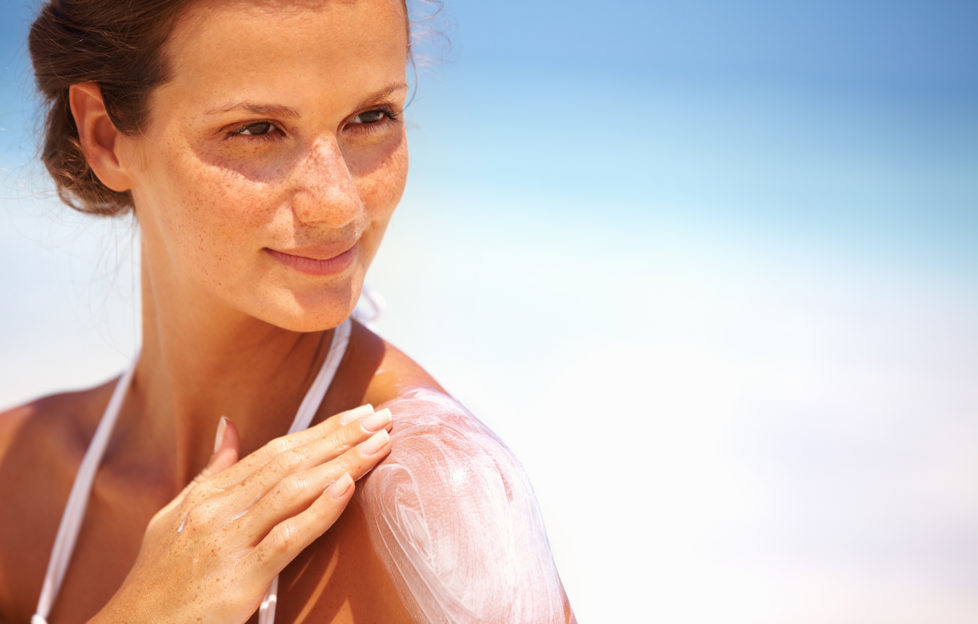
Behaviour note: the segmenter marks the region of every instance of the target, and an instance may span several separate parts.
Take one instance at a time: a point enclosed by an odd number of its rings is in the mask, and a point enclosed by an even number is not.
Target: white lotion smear
[[[505,622],[541,624],[564,621],[563,594],[535,497],[524,470],[508,448],[489,430],[452,398],[433,391],[418,389],[385,404],[394,414],[391,455],[362,482],[360,494],[367,513],[371,542],[387,568],[406,607],[419,622],[467,624]]]

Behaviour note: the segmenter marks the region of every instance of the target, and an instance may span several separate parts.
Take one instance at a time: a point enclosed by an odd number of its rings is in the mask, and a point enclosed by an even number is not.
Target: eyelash
[[[275,122],[268,120],[253,121],[229,131],[225,138],[233,138],[244,137],[250,141],[267,141],[276,140],[278,135],[285,134]],[[359,132],[371,132],[388,123],[395,123],[400,121],[401,115],[388,106],[384,106],[369,110],[358,114],[353,118],[378,112],[384,116],[378,121],[349,124]],[[255,128],[257,126],[270,126],[264,133],[252,135],[244,133],[249,129]]]

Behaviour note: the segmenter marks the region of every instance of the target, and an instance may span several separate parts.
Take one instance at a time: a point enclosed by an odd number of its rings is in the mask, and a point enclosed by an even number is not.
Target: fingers
[[[330,487],[345,475],[349,475],[355,480],[366,474],[390,452],[390,435],[383,429],[334,460],[288,476],[280,480],[239,517],[238,524],[242,533],[249,536],[252,544],[259,543],[278,523],[287,522],[290,517],[300,514],[320,496],[326,487]]]
[[[292,446],[274,456],[265,464],[234,486],[233,504],[242,510],[249,508],[260,498],[284,479],[318,465],[332,461],[369,437],[382,431],[386,433],[392,422],[392,416],[389,410],[385,409],[363,418],[352,421],[324,436],[312,440],[301,446]],[[350,465],[350,459],[346,458],[338,464],[345,467],[352,474],[359,476],[362,472],[358,466]]]
[[[215,437],[214,452],[209,463],[201,473],[200,477],[205,477],[219,473],[233,465],[238,459],[240,444],[239,434],[233,423],[228,418],[221,416]]]
[[[240,439],[236,428],[230,420],[222,416],[219,420],[215,437],[214,452],[205,468],[172,500],[153,517],[163,517],[169,514],[175,509],[183,506],[190,497],[195,496],[199,499],[206,498],[213,489],[208,487],[201,489],[200,485],[207,482],[223,471],[234,465],[238,460],[240,445]]]
[[[270,580],[306,547],[334,524],[354,495],[355,479],[364,475],[390,452],[391,411],[376,412],[368,405],[336,415],[310,429],[276,439],[238,462],[241,444],[236,427],[226,418],[217,423],[213,456],[199,476],[150,520],[137,558],[124,587],[138,587],[126,594],[133,605],[147,594],[146,589],[159,586],[160,570],[177,570],[175,577],[184,577],[194,587],[225,602],[223,589],[251,587],[263,592]],[[257,606],[248,601],[231,619],[243,622]],[[172,622],[188,619],[171,617]]]
[[[254,573],[264,579],[277,574],[305,548],[334,524],[350,500],[355,489],[353,477],[344,473],[323,492],[304,511],[277,524],[261,541],[250,554],[254,564]]]
[[[254,453],[236,463],[240,443],[235,425],[225,418],[220,421],[215,439],[215,452],[208,466],[168,507],[181,508],[168,513],[170,524],[179,521],[184,526],[207,524],[212,520],[226,526],[235,525],[239,544],[252,546],[258,543],[280,524],[305,511],[320,497],[325,489],[345,474],[356,480],[365,474],[390,452],[390,438],[387,430],[392,426],[392,414],[386,409],[374,412],[369,405],[339,414],[310,429],[276,439]]]
[[[214,477],[213,481],[217,487],[224,488],[237,484],[282,454],[315,441],[320,441],[346,428],[351,424],[374,414],[373,408],[369,403],[356,408],[339,413],[308,429],[274,439],[238,462],[230,469]]]

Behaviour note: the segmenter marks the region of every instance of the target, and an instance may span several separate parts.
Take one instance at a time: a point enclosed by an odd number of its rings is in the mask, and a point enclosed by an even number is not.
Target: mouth
[[[280,264],[306,274],[320,276],[336,275],[344,272],[353,264],[356,257],[357,244],[355,242],[328,246],[315,246],[281,249],[263,248],[266,252]]]

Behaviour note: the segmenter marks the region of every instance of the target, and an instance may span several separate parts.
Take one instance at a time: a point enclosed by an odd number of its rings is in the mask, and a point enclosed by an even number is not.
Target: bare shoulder
[[[72,446],[80,445],[83,449],[97,424],[101,404],[106,400],[112,384],[110,382],[89,389],[48,395],[19,406],[0,412],[0,462],[0,466],[9,465],[9,461],[25,456],[30,457],[44,451],[70,452]]]
[[[522,467],[512,453],[498,437],[475,416],[453,397],[420,365],[394,345],[371,334],[382,343],[382,354],[363,399],[379,408],[388,407],[394,414],[393,442],[391,457],[386,462],[406,466],[422,459],[432,479],[451,475],[459,488],[468,485],[460,481],[464,475],[471,478],[479,474],[476,470],[461,471],[459,465],[471,467],[477,462],[488,462],[493,468],[493,476],[505,479],[525,478]],[[431,461],[434,451],[445,461],[440,463]]]
[[[372,403],[390,408],[394,415],[391,454],[361,482],[359,497],[372,546],[383,563],[404,606],[416,621],[489,622],[565,622],[573,620],[553,559],[531,484],[517,458],[490,429],[445,391],[431,376],[402,352],[387,344]]]
[[[355,323],[348,350],[354,370],[353,375],[355,383],[357,377],[364,388],[362,401],[377,405],[396,398],[411,389],[422,388],[444,391],[435,379],[419,364],[398,348],[359,323]]]
[[[360,363],[370,363],[363,371],[366,382],[362,401],[390,408],[394,416],[391,454],[359,483],[356,503],[371,546],[403,606],[415,621],[472,623],[493,622],[573,623],[574,619],[556,569],[531,484],[517,458],[497,436],[438,383],[433,376],[401,350],[357,324],[350,345]]]
[[[7,618],[13,621],[29,618],[30,614],[23,612],[25,596],[32,595],[47,562],[46,551],[53,539],[61,509],[66,499],[73,472],[94,429],[97,416],[91,416],[105,393],[105,385],[87,390],[50,395],[0,412],[0,500],[5,501],[0,506],[0,602],[0,620]]]
[[[428,478],[442,486],[441,479],[450,479],[457,495],[466,494],[471,479],[490,477],[501,482],[511,480],[525,480],[523,469],[513,454],[497,436],[449,393],[420,365],[394,345],[380,338],[362,326],[357,329],[369,335],[360,337],[360,343],[372,339],[379,341],[379,358],[363,400],[379,408],[387,407],[394,413],[392,454],[380,467],[372,472],[379,476],[395,466],[413,468],[415,478]],[[492,470],[476,470],[484,464]]]
[[[0,463],[8,452],[15,439],[25,426],[31,422],[32,415],[36,414],[38,410],[38,401],[33,402],[0,411]]]

